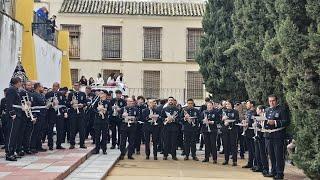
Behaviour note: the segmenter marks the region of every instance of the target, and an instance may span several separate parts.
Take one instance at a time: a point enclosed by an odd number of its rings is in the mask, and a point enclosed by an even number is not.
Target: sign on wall
[[[36,62],[38,81],[45,87],[52,87],[53,82],[59,82],[60,84],[61,78],[61,67],[62,55],[62,51],[47,42],[35,34],[33,35],[34,39],[35,48]]]
[[[14,21],[8,16],[0,12],[0,78],[0,98],[4,97],[3,90],[9,86],[10,80],[13,75],[15,69],[20,58],[22,45],[22,35],[23,29],[22,25]]]

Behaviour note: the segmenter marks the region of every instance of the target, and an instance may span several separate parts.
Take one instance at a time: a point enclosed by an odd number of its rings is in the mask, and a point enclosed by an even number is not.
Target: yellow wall
[[[36,62],[35,55],[34,47],[34,43],[32,35],[32,27],[33,15],[34,1],[32,0],[16,0],[16,6],[15,19],[23,24],[24,28],[23,34],[22,49],[22,57],[21,55],[22,64],[26,72],[27,76],[30,80],[37,80]]]
[[[70,88],[72,87],[71,78],[70,68],[69,55],[69,32],[67,31],[59,31],[58,38],[58,48],[62,50],[63,53],[61,67],[61,87],[66,87]]]

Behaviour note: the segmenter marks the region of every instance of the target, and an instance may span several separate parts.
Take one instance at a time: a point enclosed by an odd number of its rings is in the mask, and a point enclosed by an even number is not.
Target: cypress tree
[[[200,72],[202,73],[208,92],[213,93],[213,100],[232,99],[243,100],[247,99],[247,94],[244,85],[236,76],[234,72],[238,71],[241,65],[234,55],[230,57],[224,54],[224,53],[234,42],[232,30],[233,31],[231,16],[233,12],[233,0],[209,0],[206,5],[206,11],[202,23],[203,25],[204,35],[201,40],[200,45],[200,51],[197,56],[196,60],[200,66]]]

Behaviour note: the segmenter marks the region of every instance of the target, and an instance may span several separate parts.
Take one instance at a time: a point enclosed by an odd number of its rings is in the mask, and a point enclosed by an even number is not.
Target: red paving
[[[34,155],[29,155],[25,156],[17,161],[11,162],[5,160],[5,155],[4,150],[1,150],[0,155],[0,179],[16,180],[37,180],[62,179],[69,175],[72,171],[85,161],[91,154],[92,148],[93,150],[93,146],[90,141],[86,142],[87,149],[81,149],[76,144],[76,148],[71,150],[67,149],[63,150],[56,150],[44,152],[40,152]],[[64,146],[67,147],[67,145]]]

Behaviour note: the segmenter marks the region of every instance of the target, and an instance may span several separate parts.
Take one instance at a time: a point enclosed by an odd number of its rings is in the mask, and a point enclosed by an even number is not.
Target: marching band
[[[241,112],[234,109],[233,101],[227,100],[221,104],[208,100],[200,109],[196,108],[193,99],[188,99],[185,107],[179,107],[174,97],[169,97],[166,102],[162,101],[158,106],[156,99],[148,99],[146,104],[144,97],[140,96],[136,100],[122,95],[120,90],[115,91],[115,98],[112,98],[112,93],[103,90],[99,91],[81,92],[79,83],[75,83],[73,89],[60,88],[59,83],[54,83],[51,91],[45,94],[43,86],[39,83],[27,82],[22,86],[20,78],[12,78],[11,85],[5,92],[5,98],[1,100],[1,118],[4,131],[5,141],[6,160],[15,161],[22,156],[48,150],[41,146],[47,136],[49,150],[53,150],[53,144],[54,126],[57,132],[56,149],[65,149],[62,145],[67,137],[71,149],[75,149],[77,132],[79,134],[80,148],[86,148],[85,140],[90,132],[95,147],[94,154],[98,154],[102,150],[103,154],[107,154],[107,144],[111,141],[111,149],[119,148],[121,153],[120,160],[124,159],[126,154],[128,159],[134,159],[134,154],[140,154],[141,142],[145,147],[145,156],[149,161],[152,147],[154,160],[158,160],[158,153],[163,154],[163,160],[167,160],[170,154],[173,160],[178,160],[176,152],[179,142],[183,143],[183,153],[186,161],[190,158],[195,161],[199,161],[196,145],[199,140],[199,132],[205,145],[205,157],[201,162],[208,163],[211,156],[213,165],[218,163],[217,153],[220,149],[220,137],[222,141],[224,158],[222,165],[228,165],[231,156],[233,166],[237,166],[238,142],[240,135],[244,137],[248,153],[248,163],[242,168],[249,168],[254,172],[260,172],[266,177],[272,177],[276,179],[283,179],[283,174],[285,163],[284,150],[285,131],[290,122],[288,116],[279,104],[276,96],[272,95],[268,97],[269,107],[265,109],[261,106],[256,107],[255,102],[251,100],[246,101],[246,111],[242,117]],[[271,164],[271,168],[269,171],[269,157]]]

